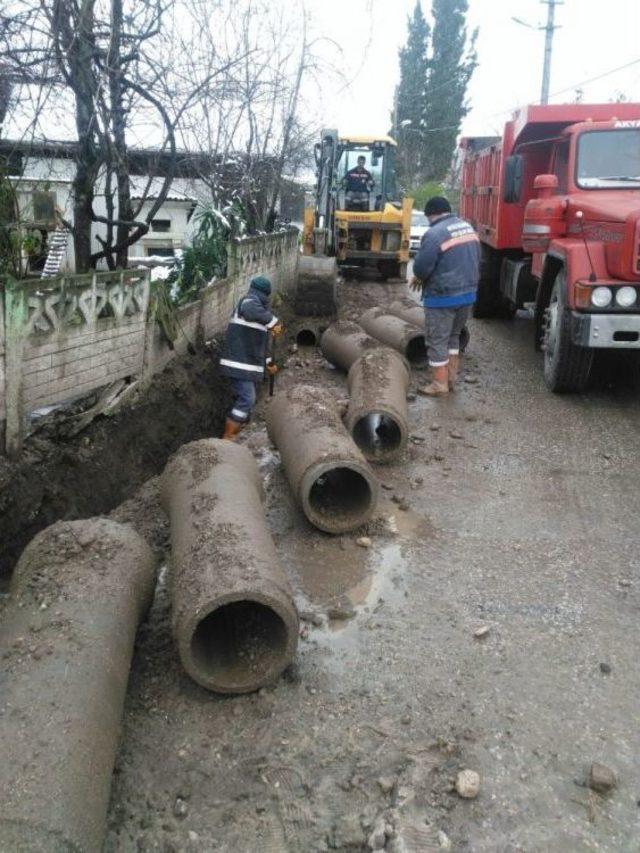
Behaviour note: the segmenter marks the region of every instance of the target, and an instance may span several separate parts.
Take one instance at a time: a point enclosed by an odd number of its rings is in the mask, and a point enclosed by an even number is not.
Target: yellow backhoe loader
[[[337,130],[322,130],[321,140],[315,147],[317,179],[313,203],[305,208],[303,250],[299,271],[302,297],[307,280],[311,288],[308,300],[311,304],[321,291],[314,292],[314,284],[319,285],[321,278],[337,277],[337,268],[358,268],[377,272],[381,278],[406,278],[413,199],[401,197],[396,185],[395,170],[396,143],[391,137],[340,136]],[[359,185],[353,181],[356,168],[364,170]]]

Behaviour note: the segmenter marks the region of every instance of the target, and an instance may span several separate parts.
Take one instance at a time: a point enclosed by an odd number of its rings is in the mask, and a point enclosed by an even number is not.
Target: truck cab
[[[588,379],[595,349],[640,349],[640,104],[582,105],[528,106],[507,123],[502,140],[493,140],[478,153],[470,140],[462,140],[465,151],[462,213],[476,226],[483,244],[483,267],[477,306],[477,315],[512,314],[526,303],[535,303],[535,343],[544,353],[545,382],[554,391],[581,391]]]

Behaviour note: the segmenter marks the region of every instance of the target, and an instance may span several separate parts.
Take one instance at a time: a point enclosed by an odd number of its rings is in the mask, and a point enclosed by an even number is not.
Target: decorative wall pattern
[[[149,378],[164,367],[169,360],[186,349],[186,339],[180,336],[173,351],[167,346],[155,321],[148,270],[126,270],[5,283],[0,295],[0,434],[5,433],[0,448],[13,455],[19,454],[28,426],[28,415],[36,409],[79,398],[121,379],[132,381]],[[191,340],[212,338],[224,330],[235,303],[246,290],[250,278],[257,273],[270,276],[276,293],[290,291],[295,281],[298,259],[298,234],[296,230],[232,241],[229,247],[227,279],[210,283],[202,292],[200,299],[180,309],[180,326]]]

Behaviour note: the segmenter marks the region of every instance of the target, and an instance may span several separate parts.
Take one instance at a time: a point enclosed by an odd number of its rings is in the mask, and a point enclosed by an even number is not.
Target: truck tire
[[[543,350],[544,354],[544,378],[547,386],[553,393],[573,393],[583,391],[587,384],[593,360],[593,350],[575,345],[571,339],[570,312],[565,302],[566,284],[566,271],[562,267],[556,276],[545,315]]]
[[[496,251],[486,245],[482,245],[481,250],[480,275],[476,300],[473,309],[473,317],[478,318],[489,318],[501,316],[504,301],[499,288],[500,257]]]

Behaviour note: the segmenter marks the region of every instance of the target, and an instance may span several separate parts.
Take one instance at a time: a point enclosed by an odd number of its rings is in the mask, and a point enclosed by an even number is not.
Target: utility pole
[[[553,37],[555,30],[559,28],[555,23],[555,7],[563,4],[563,0],[540,0],[541,3],[548,6],[547,19],[546,25],[534,26],[518,17],[511,17],[515,22],[530,29],[545,31],[545,41],[542,84],[540,102],[542,104],[547,104],[549,99],[550,80],[550,76],[552,53]]]
[[[551,61],[552,57],[552,47],[554,31],[557,28],[554,23],[555,11],[555,6],[563,4],[558,0],[541,0],[542,3],[548,6],[547,22],[544,28],[545,32],[545,40],[543,72],[540,104],[548,104],[549,98]]]

